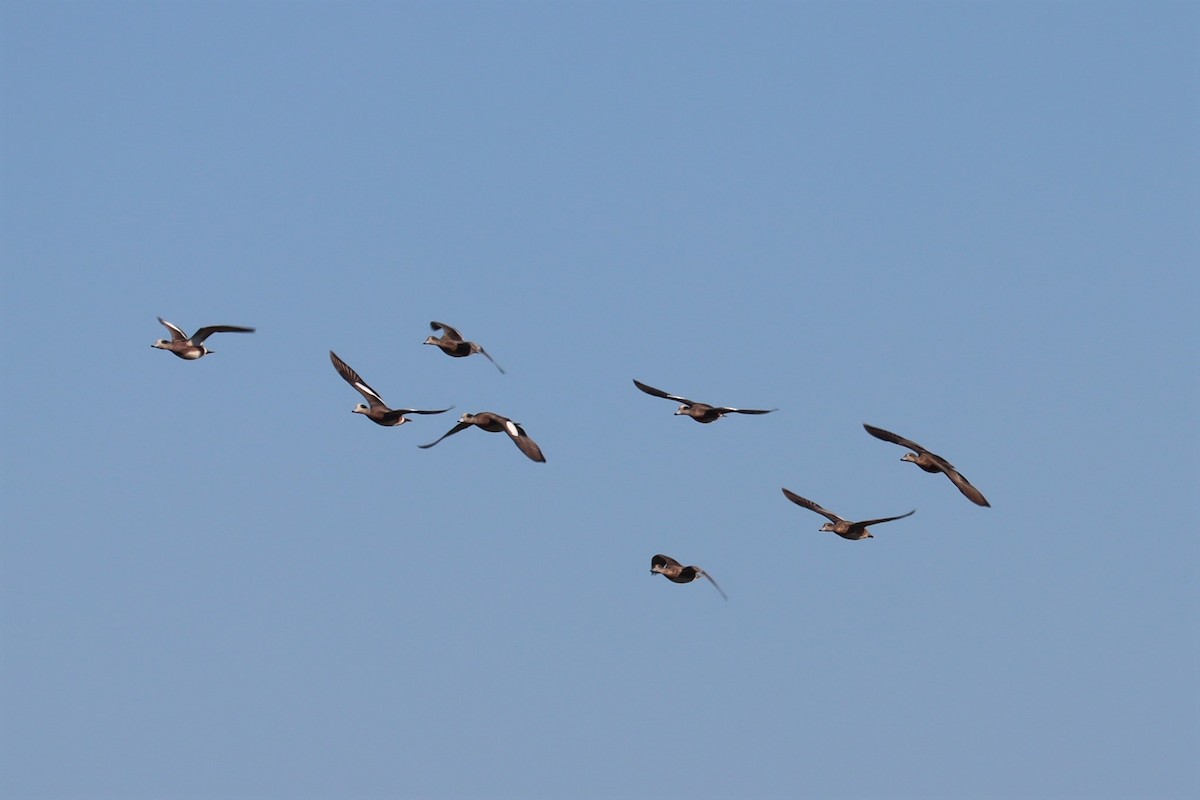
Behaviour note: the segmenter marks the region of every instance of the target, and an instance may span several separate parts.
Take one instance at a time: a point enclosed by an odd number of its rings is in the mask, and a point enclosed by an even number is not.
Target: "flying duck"
[[[757,415],[770,413],[778,409],[761,410],[732,408],[728,407],[716,407],[670,394],[642,383],[634,379],[635,386],[642,391],[653,396],[671,400],[681,403],[674,415],[686,415],[701,423],[711,423],[729,413],[752,414]]]
[[[432,336],[427,337],[423,344],[437,346],[449,356],[458,358],[467,356],[477,353],[483,354],[502,374],[506,373],[485,350],[477,342],[465,341],[456,329],[446,324],[435,321],[430,321],[430,328],[435,331],[441,330],[443,335],[439,338]]]
[[[949,461],[914,442],[889,431],[863,423],[865,430],[871,435],[879,439],[900,445],[914,451],[904,455],[901,460],[914,463],[927,473],[944,473],[967,498],[979,506],[990,507],[990,504],[978,489],[973,486]]]
[[[849,540],[860,540],[866,538],[873,538],[873,534],[867,530],[867,526],[891,521],[907,517],[915,513],[915,509],[903,515],[856,522],[849,521],[831,512],[810,500],[799,496],[783,487],[782,492],[788,499],[797,504],[828,518],[830,522],[824,524],[820,531],[829,531]]]
[[[214,352],[202,344],[212,333],[225,332],[252,333],[256,328],[224,325],[207,326],[198,329],[194,335],[190,337],[178,327],[158,316],[158,321],[171,332],[172,340],[160,339],[151,346],[155,348],[168,350],[178,357],[187,360],[196,360],[210,353]]]
[[[724,592],[710,575],[702,569],[696,566],[684,566],[679,562],[669,556],[659,554],[652,556],[651,567],[651,574],[662,574],[674,583],[689,583],[700,577],[705,577],[714,586],[724,599],[728,599]]]
[[[364,414],[370,420],[381,426],[398,426],[410,421],[403,415],[408,414],[441,414],[454,407],[438,410],[390,409],[384,402],[379,394],[374,390],[348,365],[339,358],[334,352],[330,351],[329,356],[334,367],[344,380],[357,390],[366,399],[368,404],[358,403],[351,412]]]
[[[433,442],[417,446],[423,449],[432,447],[444,439],[473,425],[489,432],[502,432],[507,433],[516,446],[529,458],[536,462],[546,462],[545,458],[537,444],[525,432],[521,425],[501,415],[485,411],[474,414],[465,413],[461,416],[458,423],[446,433]]]

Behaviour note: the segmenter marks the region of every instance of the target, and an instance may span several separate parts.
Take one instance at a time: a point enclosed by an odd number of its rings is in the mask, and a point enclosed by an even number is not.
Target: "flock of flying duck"
[[[873,437],[910,449],[900,460],[913,463],[925,472],[944,474],[967,499],[979,506],[991,507],[984,496],[948,460],[913,441],[881,428],[864,424],[865,430]],[[353,410],[381,426],[399,426],[409,421],[406,414],[428,415],[445,413],[454,407],[433,410],[415,409],[393,409],[350,367],[331,350],[330,359],[337,373],[364,398]],[[539,447],[518,423],[494,412],[484,411],[476,413],[464,413],[455,426],[433,442],[417,446],[422,449],[431,448],[446,438],[473,426],[488,432],[507,434],[520,451],[533,461],[542,463],[546,460]],[[159,317],[158,321],[171,332],[171,340],[159,339],[151,347],[170,351],[181,359],[196,360],[213,352],[203,344],[214,333],[253,333],[255,328],[226,325],[204,326],[189,336],[179,327]],[[874,538],[867,526],[903,519],[915,513],[915,509],[900,515],[860,521],[848,520],[783,487],[782,492],[788,500],[829,519],[819,530],[834,533],[847,540]],[[633,379],[635,386],[644,393],[680,403],[674,414],[688,416],[699,423],[711,423],[728,414],[763,415],[778,409],[744,409],[706,404],[668,393]],[[458,358],[482,354],[504,375],[504,371],[480,344],[465,340],[455,328],[433,320],[429,325],[440,337],[428,336],[423,344],[436,346],[448,356]],[[661,574],[674,583],[690,583],[704,576],[724,598],[728,598],[713,578],[703,569],[694,565],[684,565],[667,555],[655,554],[651,561],[651,574]]]

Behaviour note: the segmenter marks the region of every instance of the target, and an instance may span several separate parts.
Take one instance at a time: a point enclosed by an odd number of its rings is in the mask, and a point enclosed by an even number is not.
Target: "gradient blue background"
[[[3,489],[0,792],[7,798],[1185,798],[1200,792],[1197,285],[1200,197],[1200,13],[1193,3],[4,3],[2,7]],[[549,458],[532,464],[501,436],[471,430],[421,452],[455,420],[448,414],[385,430],[349,413],[359,399],[327,362],[332,347],[393,405],[497,411],[521,421]],[[994,503],[983,510],[861,430],[863,421],[893,429],[949,457]],[[189,330],[216,323],[258,326],[254,336],[214,335],[215,355],[191,364],[152,349],[159,314]],[[783,485],[851,518],[919,511],[858,543],[815,532],[824,520],[785,501]],[[682,395],[779,413],[698,426],[632,387],[631,377]],[[483,343],[509,373],[420,346],[434,318]],[[709,569],[731,597],[648,574],[658,551]]]

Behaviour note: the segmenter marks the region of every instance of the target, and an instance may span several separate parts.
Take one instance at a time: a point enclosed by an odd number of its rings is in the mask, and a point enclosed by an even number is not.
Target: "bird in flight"
[[[699,567],[693,565],[685,566],[678,561],[666,555],[656,554],[651,558],[651,574],[662,574],[674,583],[689,583],[701,577],[705,578],[714,586],[724,599],[728,599],[725,593],[708,573]]]
[[[178,357],[187,360],[196,360],[208,354],[215,352],[207,348],[203,343],[211,334],[222,332],[253,333],[256,328],[225,325],[219,325],[207,326],[200,328],[190,337],[178,327],[158,316],[158,321],[171,332],[171,340],[160,339],[150,346],[154,348],[168,350]]]
[[[978,489],[971,484],[949,461],[914,442],[889,431],[863,423],[865,430],[876,438],[903,446],[913,451],[904,455],[901,460],[915,464],[927,473],[944,473],[964,496],[979,506],[990,507],[990,504]]]
[[[433,331],[442,331],[442,337],[429,336],[423,344],[437,346],[449,356],[459,358],[468,356],[477,353],[484,355],[503,375],[505,372],[486,351],[483,347],[474,342],[464,340],[456,329],[446,324],[431,320],[430,326]]]
[[[905,514],[896,516],[855,522],[847,520],[831,512],[812,501],[795,494],[784,487],[783,494],[794,503],[817,513],[831,520],[822,526],[821,531],[833,532],[848,540],[859,540],[867,538],[873,538],[873,534],[868,531],[868,526],[905,518],[915,513],[915,509]]]
[[[329,351],[330,359],[335,369],[343,379],[359,392],[366,399],[367,404],[358,403],[352,411],[363,414],[372,421],[381,426],[398,426],[410,421],[404,416],[408,414],[419,414],[423,415],[444,413],[454,407],[439,410],[393,409],[389,408],[378,393],[372,388],[348,365],[333,352]]]
[[[633,379],[635,386],[642,391],[653,396],[675,401],[681,404],[674,415],[686,415],[701,423],[711,423],[725,415],[731,413],[758,415],[770,413],[778,409],[762,410],[712,406],[707,404],[696,402],[683,397],[670,394]]]
[[[486,431],[497,433],[501,432],[506,433],[521,452],[533,461],[544,463],[546,460],[539,447],[526,433],[521,425],[508,418],[492,412],[485,411],[473,414],[465,413],[461,416],[458,423],[435,441],[418,447],[422,449],[431,448],[446,438],[470,427],[474,426]]]

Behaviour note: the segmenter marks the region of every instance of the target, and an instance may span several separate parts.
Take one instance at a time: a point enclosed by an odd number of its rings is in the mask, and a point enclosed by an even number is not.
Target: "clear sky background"
[[[1200,792],[1197,263],[1200,256],[1200,11],[1191,3],[3,3],[0,19],[3,171],[3,538],[0,547],[0,793],[6,798],[1185,798]],[[862,430],[864,421],[902,433],[953,460],[994,505],[981,509]],[[349,412],[361,398],[329,366],[333,348],[394,406],[457,409],[387,430]],[[502,436],[469,430],[423,452],[462,412],[488,409],[522,421],[549,461],[530,463]],[[190,331],[208,323],[257,326],[256,335],[214,335],[214,355],[190,364],[154,349],[160,315]],[[817,531],[824,519],[785,501],[782,485],[853,519],[918,511],[858,543]],[[780,411],[700,426],[633,388],[632,378],[702,401]],[[456,325],[509,371],[421,347],[432,319]],[[650,575],[650,556],[662,552],[709,570],[730,596]]]

